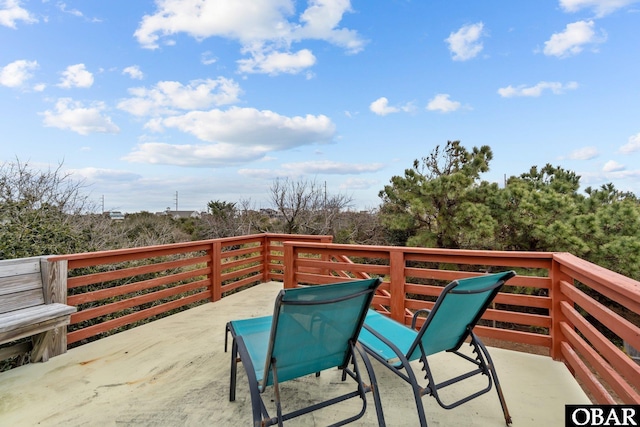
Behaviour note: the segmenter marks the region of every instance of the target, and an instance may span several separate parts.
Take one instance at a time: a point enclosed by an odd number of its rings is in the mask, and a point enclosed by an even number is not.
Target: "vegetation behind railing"
[[[410,324],[412,314],[416,309],[430,308],[446,283],[459,278],[512,269],[519,274],[504,287],[475,330],[478,335],[506,341],[546,347],[553,358],[564,362],[598,403],[640,403],[640,367],[622,349],[624,341],[633,348],[640,348],[640,283],[565,253],[485,251],[325,244],[303,242],[285,242],[285,287],[293,287],[303,284],[321,284],[341,281],[347,278],[382,277],[384,281],[374,301],[376,309],[405,324]]]
[[[325,236],[296,236],[272,234],[262,234],[202,241],[58,256],[49,258],[52,262],[66,260],[68,264],[68,304],[78,307],[78,312],[72,316],[66,340],[70,346],[76,346],[209,301],[215,301],[230,293],[270,280],[283,280],[283,240],[300,239],[308,241],[328,242],[332,238]]]

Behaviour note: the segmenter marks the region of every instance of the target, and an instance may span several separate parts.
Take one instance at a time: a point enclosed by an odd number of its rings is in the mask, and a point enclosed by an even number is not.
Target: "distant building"
[[[122,212],[118,211],[109,211],[104,213],[107,214],[111,220],[118,221],[123,221],[125,218],[124,214]]]
[[[275,218],[279,216],[280,214],[279,212],[273,209],[269,208],[261,208],[259,212],[264,215],[268,216],[270,218]]]
[[[175,219],[190,218],[200,218],[202,213],[194,210],[167,210],[163,212],[158,212],[157,215],[166,215],[170,216]]]

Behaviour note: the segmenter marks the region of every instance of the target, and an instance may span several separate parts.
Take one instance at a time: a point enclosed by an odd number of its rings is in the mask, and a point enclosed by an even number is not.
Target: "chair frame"
[[[371,285],[366,289],[353,294],[316,301],[285,301],[287,289],[281,290],[276,299],[273,316],[266,316],[258,319],[265,320],[272,317],[264,374],[260,382],[256,376],[254,364],[262,361],[253,361],[244,339],[234,328],[233,321],[227,323],[225,331],[225,353],[227,350],[228,336],[231,332],[232,341],[229,401],[235,401],[237,378],[237,363],[242,362],[246,372],[252,405],[253,426],[283,425],[283,422],[352,398],[361,397],[362,407],[359,413],[332,425],[340,426],[350,423],[364,416],[367,406],[366,393],[372,392],[379,426],[385,426],[384,418],[374,371],[365,351],[357,341],[357,337],[363,325],[367,310],[371,304],[375,291],[381,282],[381,279],[366,279],[359,282],[369,281]],[[347,376],[353,379],[357,384],[357,390],[340,395],[288,413],[283,413],[278,376],[278,364],[276,358],[272,357],[272,351],[278,335],[278,317],[282,306],[287,304],[305,306],[331,304],[354,298],[368,293],[359,315],[357,328],[354,335],[345,344],[347,348],[343,361],[338,367],[342,372],[342,381],[345,381]],[[261,394],[269,387],[270,373],[274,390],[276,413],[275,417],[270,416]],[[355,355],[359,355],[364,364],[370,380],[370,384],[365,383]],[[313,285],[306,288],[313,293],[313,287],[333,285]],[[319,377],[320,372],[316,372],[314,376]]]
[[[437,299],[432,309],[420,309],[415,312],[412,319],[411,329],[416,330],[416,323],[421,314],[428,314],[409,349],[405,354],[394,344],[392,339],[375,330],[365,322],[364,328],[395,353],[399,361],[395,364],[379,354],[375,348],[368,346],[364,340],[360,340],[366,352],[412,386],[414,397],[421,427],[427,425],[422,399],[426,395],[433,396],[441,407],[445,409],[452,409],[490,391],[493,385],[495,386],[505,419],[506,424],[510,425],[512,421],[492,359],[486,347],[473,331],[473,329],[502,287],[505,282],[516,275],[512,270],[504,273],[497,273],[503,276],[492,284],[479,289],[469,290],[455,290],[459,284],[457,280],[450,283],[445,287]],[[472,322],[467,325],[464,333],[453,347],[445,350],[462,358],[474,365],[474,369],[450,379],[438,383],[435,379],[430,368],[422,341],[423,337],[447,296],[451,294],[476,294],[490,291],[489,296],[474,317]],[[439,390],[476,375],[487,375],[487,386],[451,403],[444,403],[439,395]],[[426,386],[420,386],[417,378],[410,364],[411,357],[417,349],[421,353],[418,359],[422,364],[422,370],[425,371]],[[475,359],[458,351],[468,338],[475,355]],[[406,328],[408,327],[388,318],[389,324],[397,328]]]

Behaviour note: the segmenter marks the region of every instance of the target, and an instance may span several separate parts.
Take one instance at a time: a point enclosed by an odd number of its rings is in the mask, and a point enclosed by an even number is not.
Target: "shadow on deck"
[[[188,426],[211,425],[251,425],[251,407],[244,370],[239,366],[237,401],[228,402],[230,353],[224,353],[224,325],[228,320],[271,314],[275,297],[283,284],[270,282],[225,298],[74,349],[45,363],[28,365],[0,374],[0,426],[110,425]],[[515,426],[564,425],[564,408],[566,404],[591,403],[564,365],[547,357],[491,348],[491,353],[498,371]],[[492,392],[450,411],[440,408],[432,397],[422,398],[430,426],[504,426],[504,421],[496,393]],[[409,426],[417,424],[417,417],[410,387],[373,360],[378,379],[387,426]],[[282,387],[284,403],[306,402],[321,393],[335,393],[342,385],[338,370],[328,370],[317,379],[313,376],[285,383]],[[291,426],[320,426],[329,424],[344,413],[357,413],[358,399],[290,421]],[[371,396],[365,417],[352,425],[370,426],[377,423]],[[456,369],[447,357],[441,364],[435,356],[432,368]]]

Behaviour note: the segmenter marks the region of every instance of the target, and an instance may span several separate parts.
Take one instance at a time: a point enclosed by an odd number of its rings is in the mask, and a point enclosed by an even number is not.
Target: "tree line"
[[[595,189],[590,187],[580,194],[580,176],[574,172],[548,164],[540,168],[536,166],[518,176],[511,176],[503,187],[480,179],[482,173],[488,171],[493,154],[489,146],[467,150],[457,141],[449,141],[443,148],[437,147],[428,156],[416,161],[402,176],[394,176],[379,194],[382,200],[380,214],[382,223],[392,234],[391,244],[404,244],[415,246],[495,250],[569,252],[579,257],[638,280],[640,276],[640,202],[634,193],[619,191],[610,183]]]
[[[443,146],[437,146],[425,157],[418,159],[400,176],[393,176],[379,193],[380,206],[366,211],[351,210],[353,200],[347,195],[327,193],[326,187],[311,180],[276,179],[269,188],[270,209],[256,209],[250,200],[211,200],[200,218],[180,218],[143,212],[127,214],[124,221],[113,221],[91,205],[83,182],[64,172],[61,165],[56,169],[41,171],[19,161],[3,163],[0,168],[0,259],[18,258],[38,255],[85,252],[198,240],[266,232],[294,234],[331,234],[338,243],[523,251],[565,251],[635,279],[640,279],[640,202],[635,194],[617,190],[612,183],[580,192],[580,176],[559,166],[534,167],[518,176],[511,176],[503,186],[480,179],[489,169],[493,154],[489,146],[466,148],[458,141],[449,141]]]

